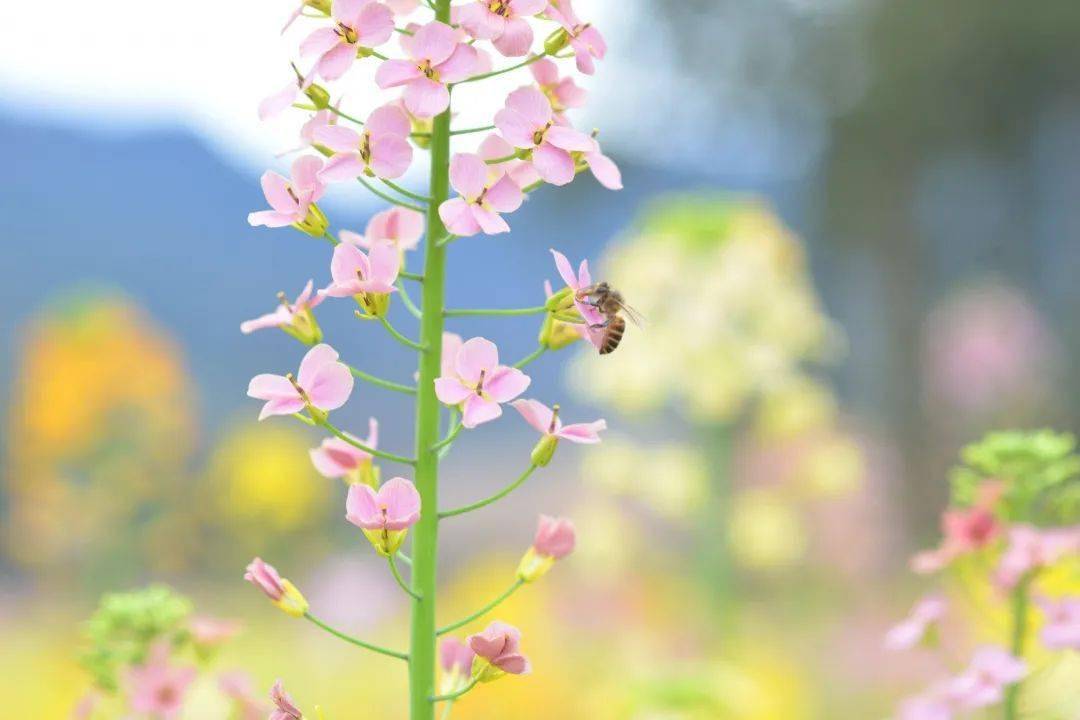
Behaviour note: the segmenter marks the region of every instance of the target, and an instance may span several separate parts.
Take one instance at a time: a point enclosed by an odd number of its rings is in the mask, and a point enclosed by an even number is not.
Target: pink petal
[[[315,141],[336,152],[347,152],[356,151],[361,143],[361,136],[355,131],[347,127],[335,125],[326,125],[316,129],[313,134]]]
[[[301,57],[307,57],[313,55],[321,56],[336,46],[341,42],[341,38],[331,27],[322,27],[311,32],[301,43],[299,49]]]
[[[543,11],[548,5],[548,0],[510,0],[509,4],[513,14],[520,17],[531,16],[535,15]]]
[[[251,226],[263,226],[273,228],[289,226],[298,220],[297,213],[286,214],[273,211],[259,211],[248,214],[248,221]]]
[[[501,213],[515,212],[521,205],[524,197],[520,189],[509,176],[504,176],[490,187],[485,195],[485,200],[495,210]]]
[[[479,425],[497,418],[502,414],[501,406],[495,402],[487,400],[473,393],[465,401],[462,414],[462,426],[468,429],[472,429]]]
[[[305,355],[300,364],[297,379],[298,384],[306,390],[321,368],[337,362],[339,355],[331,346],[324,342],[310,349]]]
[[[598,182],[605,187],[611,190],[619,190],[623,188],[620,171],[617,166],[611,159],[599,152],[586,153],[585,158],[591,172]]]
[[[569,151],[590,152],[595,148],[595,141],[587,135],[570,127],[554,125],[545,132],[545,140],[556,147]]]
[[[454,406],[464,402],[465,399],[475,393],[472,389],[462,384],[458,379],[453,377],[443,376],[435,380],[435,389],[436,395],[439,401],[447,405]]]
[[[481,228],[473,216],[470,204],[458,196],[442,203],[439,208],[440,218],[448,231],[457,236],[466,237],[477,234]]]
[[[408,60],[392,59],[383,62],[376,71],[375,80],[379,87],[385,89],[404,85],[424,76],[415,63]]]
[[[469,208],[474,219],[484,233],[490,235],[505,233],[510,231],[509,224],[497,214],[477,204],[471,204]]]
[[[532,164],[543,180],[551,184],[560,186],[567,184],[573,180],[575,169],[573,161],[569,153],[545,142],[533,150]]]
[[[385,507],[388,520],[386,527],[390,530],[402,530],[412,525],[419,519],[421,510],[421,499],[413,483],[401,477],[395,477],[386,482],[379,490],[377,494],[380,505]]]
[[[389,8],[377,2],[373,2],[369,0],[359,14],[355,27],[358,29],[357,44],[363,47],[372,48],[386,43],[393,34],[394,26],[393,14]]]
[[[264,195],[272,208],[281,214],[294,214],[297,210],[297,203],[289,192],[289,184],[287,180],[276,172],[268,171],[262,175],[260,181]]]
[[[546,434],[550,428],[553,412],[552,410],[538,400],[530,399],[519,399],[510,403],[532,427],[542,434]]]
[[[602,420],[598,420],[590,423],[583,423],[571,424],[563,426],[556,434],[560,438],[573,442],[583,444],[594,444],[600,442],[599,432],[607,429],[606,421]]]
[[[332,0],[331,9],[331,14],[334,19],[344,22],[348,26],[352,27],[356,26],[361,12],[372,0]]]
[[[595,26],[590,26],[578,34],[577,41],[581,46],[585,47],[590,55],[599,59],[604,59],[607,49],[606,43],[601,33],[597,30]]]
[[[292,398],[277,398],[267,401],[262,408],[258,417],[259,422],[270,416],[287,415],[292,415],[304,409],[305,404],[299,396]]]
[[[293,163],[290,170],[292,178],[293,189],[299,194],[309,193],[311,202],[317,201],[322,192],[322,184],[317,175],[323,166],[323,161],[317,157],[308,155],[297,158]]]
[[[478,53],[476,49],[463,43],[459,43],[449,58],[435,67],[439,74],[441,82],[446,83],[458,82],[472,75],[476,70],[478,63]]]
[[[566,256],[560,252],[554,249],[549,249],[552,254],[558,271],[561,277],[567,286],[575,290],[580,289],[577,278],[574,273],[573,268]]]
[[[388,104],[377,108],[369,114],[365,124],[365,129],[373,135],[389,134],[407,138],[411,131],[411,124],[407,115],[398,105]]]
[[[299,398],[297,391],[286,377],[273,374],[265,373],[254,376],[249,383],[247,395],[253,398],[265,400],[292,398]]]
[[[531,382],[531,378],[518,369],[506,366],[500,366],[485,377],[483,388],[484,392],[491,396],[497,402],[507,402],[515,398],[527,389]]]
[[[308,385],[302,385],[307,393],[310,401],[315,407],[324,410],[333,410],[341,407],[346,403],[353,389],[354,381],[352,374],[344,364],[337,362],[320,367],[310,379]]]
[[[531,148],[535,146],[534,135],[538,128],[530,121],[515,110],[504,108],[496,113],[494,117],[494,124],[504,139],[511,145],[518,148]]]
[[[533,125],[534,129],[544,128],[551,119],[552,111],[548,98],[539,90],[531,85],[517,89],[509,94],[506,101],[506,108],[514,110]]]
[[[403,99],[406,107],[411,113],[419,118],[430,118],[443,112],[449,106],[450,98],[449,92],[444,85],[426,77],[421,77],[408,83],[403,94]]]
[[[346,152],[333,155],[319,175],[324,182],[338,182],[355,179],[365,172],[367,165],[356,152]]]
[[[373,139],[371,146],[371,167],[377,176],[388,179],[398,178],[406,172],[412,160],[412,146],[402,137],[395,135],[383,135]]]
[[[540,85],[555,86],[559,81],[559,73],[557,65],[551,60],[544,58],[531,64],[530,69],[534,79]]]
[[[421,213],[405,208],[395,207],[376,214],[369,220],[365,233],[371,241],[382,239],[390,240],[396,243],[398,247],[406,250],[416,247],[424,229],[424,217]]]
[[[457,153],[452,158],[450,163],[449,174],[450,183],[456,191],[469,200],[476,199],[484,190],[488,175],[488,168],[485,162],[477,155],[469,153]]]
[[[375,243],[369,253],[369,259],[371,270],[371,278],[392,286],[397,279],[401,263],[401,253],[392,243],[386,242]]]
[[[260,329],[275,328],[289,323],[292,314],[283,306],[279,306],[273,313],[265,314],[257,318],[242,322],[240,326],[240,331],[244,334],[249,334]]]
[[[482,141],[477,151],[478,155],[485,160],[489,160],[507,156],[514,153],[515,148],[504,139],[497,134],[491,133]]]
[[[481,372],[494,370],[498,365],[498,349],[494,343],[482,337],[474,337],[464,343],[457,355],[455,362],[455,369],[460,378],[468,384],[475,385],[479,380]]]
[[[356,59],[356,47],[347,43],[341,43],[324,54],[317,63],[315,69],[320,76],[329,81],[341,78],[350,68]]]
[[[258,110],[258,116],[260,120],[265,120],[279,114],[292,105],[299,91],[296,81],[293,81],[279,91],[261,101]]]
[[[330,266],[331,274],[335,284],[344,287],[350,286],[361,278],[370,279],[372,275],[368,256],[355,246],[347,243],[340,243],[334,249]]]
[[[497,37],[503,32],[506,22],[502,17],[491,12],[488,8],[486,2],[471,2],[458,8],[457,21],[472,37],[483,40],[489,40]]]
[[[587,91],[576,84],[572,78],[566,78],[558,83],[555,92],[556,97],[563,107],[568,108],[576,108],[584,106],[588,95]]]
[[[371,487],[365,484],[354,484],[349,487],[346,504],[346,517],[347,521],[363,529],[382,529],[382,518],[375,492]]]
[[[508,21],[502,34],[492,42],[500,53],[508,57],[519,57],[527,55],[532,45],[534,36],[532,28],[526,20],[519,18],[515,18]]]
[[[433,21],[417,29],[409,44],[409,50],[415,59],[428,59],[432,65],[437,65],[445,61],[453,52],[457,43],[454,30],[449,26],[437,21]]]

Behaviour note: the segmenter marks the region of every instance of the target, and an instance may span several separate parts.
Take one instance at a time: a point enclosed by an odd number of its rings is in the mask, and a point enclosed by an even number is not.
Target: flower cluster
[[[310,113],[301,130],[301,156],[293,162],[290,178],[268,171],[261,182],[270,209],[250,214],[250,225],[293,228],[333,244],[325,285],[310,279],[294,302],[281,293],[276,310],[240,325],[243,333],[276,327],[308,347],[296,374],[260,374],[250,380],[248,395],[264,402],[259,419],[287,415],[327,433],[309,455],[319,474],[345,482],[345,520],[360,530],[412,603],[413,627],[434,625],[436,523],[495,503],[550,463],[560,440],[582,444],[599,443],[605,421],[563,424],[559,406],[521,397],[532,381],[522,368],[547,352],[586,338],[598,349],[610,316],[603,315],[585,263],[574,276],[564,255],[555,251],[556,266],[568,285],[527,309],[455,310],[445,308],[445,246],[461,237],[509,232],[511,215],[541,186],[565,186],[587,169],[607,189],[621,188],[620,172],[591,133],[573,127],[570,114],[585,103],[586,93],[558,64],[572,58],[578,71],[591,75],[607,50],[600,30],[578,16],[568,0],[473,0],[454,6],[443,0],[302,0],[285,29],[304,17],[315,21],[297,48],[301,63],[291,66],[295,78],[260,104],[260,117],[273,118],[291,106]],[[476,685],[529,671],[518,630],[498,621],[464,641],[447,639],[441,652],[444,677],[439,696],[425,695],[438,663],[422,637],[408,654],[349,637],[319,620],[299,589],[258,557],[244,575],[280,609],[365,649],[408,661],[413,718],[429,718],[436,702],[450,703]],[[522,475],[499,493],[460,508],[437,508],[438,464],[460,433],[500,419],[507,403],[540,435]],[[382,325],[388,336],[418,355],[418,369],[412,384],[378,377],[346,362],[325,339],[315,315],[350,297],[356,302],[355,317]],[[371,417],[366,438],[339,428],[329,417],[353,399],[356,380],[415,398],[415,454],[396,454],[381,447],[378,421]],[[575,548],[575,530],[571,520],[541,516],[532,546],[524,553],[508,590],[484,609],[436,634],[461,627],[486,614],[517,589],[540,578]],[[446,320],[467,315],[543,316],[537,350],[515,363],[504,362],[495,343],[484,337],[464,338],[443,328]],[[509,93],[488,126],[453,129],[451,105],[458,87],[521,69],[528,82]],[[362,234],[333,226],[318,204],[331,183],[353,183],[392,205],[373,216]],[[343,90],[318,84],[342,82],[356,63],[370,64],[377,88],[392,92],[362,114],[342,110]],[[404,187],[419,152],[431,153],[429,194]],[[276,720],[304,717],[279,681],[270,693]],[[396,328],[395,308],[399,304],[420,322],[418,340]],[[383,482],[380,460],[407,468]],[[423,274],[407,269],[423,245]],[[542,47],[536,47],[538,24],[549,25]],[[413,302],[406,283],[417,283],[422,301]],[[516,59],[498,70],[499,57]]]

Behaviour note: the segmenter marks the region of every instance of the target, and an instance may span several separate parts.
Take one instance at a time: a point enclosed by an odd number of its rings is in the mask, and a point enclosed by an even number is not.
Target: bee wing
[[[638,311],[632,307],[621,301],[618,301],[620,308],[633,323],[640,328],[644,328],[646,321],[643,315]]]

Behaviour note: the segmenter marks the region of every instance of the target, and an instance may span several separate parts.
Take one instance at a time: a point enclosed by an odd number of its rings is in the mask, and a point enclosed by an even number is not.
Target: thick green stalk
[[[445,249],[436,242],[447,234],[437,208],[449,195],[449,176],[450,107],[434,119],[431,137],[430,185],[425,244],[425,263],[421,310],[419,378],[417,390],[415,441],[416,449],[415,484],[421,497],[421,518],[412,529],[412,588],[421,598],[413,600],[410,626],[409,701],[409,720],[434,720],[435,706],[431,699],[435,692],[436,646],[436,593],[438,526],[438,455],[434,447],[439,441],[440,405],[435,395],[434,382],[441,372],[441,351],[444,316]],[[435,0],[436,20],[450,24],[450,0]]]

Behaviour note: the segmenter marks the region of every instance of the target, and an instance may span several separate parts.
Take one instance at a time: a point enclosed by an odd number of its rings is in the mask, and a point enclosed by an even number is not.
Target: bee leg
[[[607,328],[611,322],[610,318],[601,323],[596,323],[589,326],[592,329],[600,329]]]

